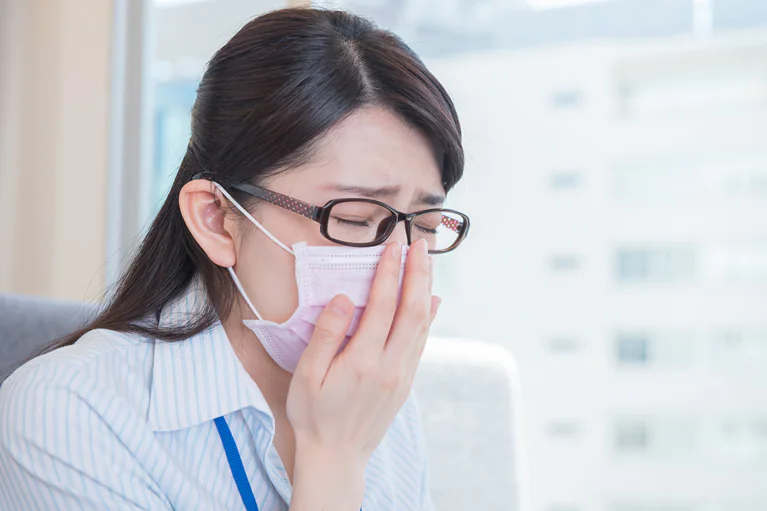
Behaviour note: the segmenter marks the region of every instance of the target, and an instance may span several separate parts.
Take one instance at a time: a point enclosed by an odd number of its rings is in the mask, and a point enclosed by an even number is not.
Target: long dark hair
[[[132,261],[95,320],[50,347],[70,345],[91,329],[107,329],[171,341],[185,339],[207,329],[219,319],[225,319],[232,307],[236,291],[226,271],[211,262],[192,237],[183,220],[178,202],[180,190],[195,174],[205,171],[224,187],[246,181],[257,184],[266,177],[303,162],[310,157],[314,143],[332,127],[364,105],[376,105],[389,109],[427,137],[433,149],[447,191],[462,177],[464,161],[460,127],[455,108],[446,91],[415,54],[400,38],[349,12],[306,8],[293,8],[269,12],[250,21],[210,59],[200,84],[192,112],[191,140],[168,195]],[[154,319],[161,308],[183,293],[195,275],[201,276],[210,300],[206,308],[177,328],[160,328]],[[232,192],[245,208],[253,200]]]

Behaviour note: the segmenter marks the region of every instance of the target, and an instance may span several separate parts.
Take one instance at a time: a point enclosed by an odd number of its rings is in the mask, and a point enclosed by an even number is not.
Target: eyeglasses
[[[468,216],[455,210],[439,208],[428,209],[412,213],[403,213],[382,202],[373,199],[353,198],[336,199],[329,201],[323,206],[316,206],[279,193],[250,184],[242,183],[230,187],[320,223],[321,234],[329,240],[342,245],[357,247],[368,247],[382,244],[389,238],[398,223],[404,221],[408,245],[419,239],[427,239],[429,254],[439,254],[452,251],[466,238],[471,223]]]

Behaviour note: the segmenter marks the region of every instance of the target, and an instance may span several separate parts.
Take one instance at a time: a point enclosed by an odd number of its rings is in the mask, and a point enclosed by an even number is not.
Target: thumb
[[[309,343],[300,360],[296,372],[308,370],[312,378],[318,378],[320,382],[323,380],[348,331],[353,315],[354,304],[348,296],[339,293],[330,301],[318,318],[314,331]]]

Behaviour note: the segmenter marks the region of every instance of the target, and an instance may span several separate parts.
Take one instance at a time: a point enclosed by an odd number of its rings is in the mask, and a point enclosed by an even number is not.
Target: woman
[[[462,176],[463,158],[458,119],[447,93],[402,40],[347,12],[287,8],[248,22],[211,60],[202,79],[192,114],[192,137],[171,189],[137,254],[106,307],[90,325],[61,342],[61,347],[26,364],[9,378],[0,391],[0,507],[4,509],[114,509],[411,510],[430,509],[424,440],[410,386],[440,300],[431,295],[431,257],[456,248],[468,232],[468,217],[441,207],[446,193]]]

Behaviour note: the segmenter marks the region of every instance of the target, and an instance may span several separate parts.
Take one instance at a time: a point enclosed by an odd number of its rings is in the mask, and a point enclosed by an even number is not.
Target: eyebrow
[[[390,198],[395,197],[399,194],[401,189],[397,186],[376,188],[357,186],[334,185],[329,187],[336,191],[358,195],[373,199]],[[425,193],[418,197],[417,203],[434,206],[440,206],[444,204],[445,200],[445,196]]]

